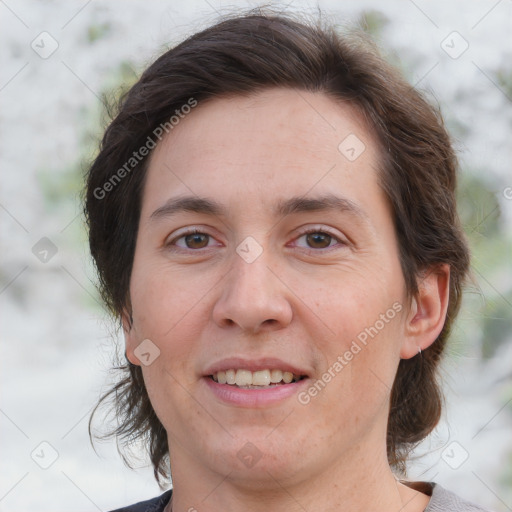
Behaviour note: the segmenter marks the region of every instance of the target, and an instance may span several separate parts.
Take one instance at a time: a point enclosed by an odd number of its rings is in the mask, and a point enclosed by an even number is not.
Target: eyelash
[[[340,247],[338,246],[345,246],[348,244],[341,240],[339,236],[336,235],[329,230],[322,227],[316,227],[314,228],[310,228],[300,232],[294,239],[294,242],[310,234],[321,234],[329,236],[336,243],[325,248],[321,248],[301,247],[302,250],[313,253],[326,252]],[[175,244],[176,242],[191,235],[198,234],[209,236],[209,241],[215,237],[197,228],[194,228],[182,233],[165,244],[166,248],[173,247],[178,249],[176,250],[191,251],[196,252],[210,248],[209,246],[198,249],[194,249],[186,247],[181,247]]]

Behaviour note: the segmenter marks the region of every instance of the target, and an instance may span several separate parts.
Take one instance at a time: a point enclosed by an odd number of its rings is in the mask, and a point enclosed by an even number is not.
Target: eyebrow
[[[301,196],[291,198],[279,201],[274,209],[274,215],[279,216],[285,216],[298,213],[309,212],[322,212],[332,211],[347,212],[364,221],[368,222],[369,218],[365,211],[354,202],[349,199],[331,194],[327,194],[314,198],[309,198]],[[165,204],[157,209],[151,214],[150,219],[155,219],[166,218],[182,212],[189,212],[209,215],[214,216],[226,216],[226,208],[213,200],[194,196],[184,196],[169,199]]]
[[[364,220],[369,220],[368,216],[364,210],[354,202],[349,199],[331,194],[327,194],[316,198],[294,197],[278,203],[276,210],[276,214],[284,216],[296,213],[309,212],[336,211],[350,213]]]
[[[223,207],[214,201],[209,199],[192,196],[184,196],[186,197],[171,198],[162,206],[157,209],[151,214],[150,219],[157,219],[165,217],[169,217],[182,212],[187,212],[200,213],[215,216],[223,215],[225,212]]]

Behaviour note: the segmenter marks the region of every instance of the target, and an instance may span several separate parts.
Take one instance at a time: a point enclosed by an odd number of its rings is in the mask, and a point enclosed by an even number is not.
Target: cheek
[[[403,302],[404,298],[401,280],[381,272],[373,272],[369,269],[364,272],[347,272],[333,279],[330,286],[321,286],[315,294],[315,305],[318,314],[329,329],[329,334],[324,337],[317,337],[316,341],[323,356],[322,380],[328,381],[325,387],[330,389],[324,394],[323,390],[318,393],[319,405],[325,408],[325,413],[329,416],[348,410],[376,410],[384,405],[390,392],[399,360],[402,332]],[[339,403],[340,407],[336,412],[330,408],[334,402]]]
[[[209,293],[215,286],[214,276],[200,275],[186,271],[176,272],[169,264],[165,263],[157,265],[146,264],[134,268],[130,289],[133,311],[134,324],[140,335],[167,345],[179,336],[193,337],[198,331],[203,323],[209,318],[205,308]]]
[[[151,365],[142,367],[144,378],[148,393],[158,415],[166,413],[158,410],[159,404],[174,403],[173,410],[179,409],[181,404],[187,408],[186,403],[187,398],[183,393],[183,389],[195,385],[196,375],[194,363],[199,348],[198,341],[205,330],[210,317],[208,301],[208,292],[212,287],[208,280],[197,279],[190,281],[167,268],[158,269],[140,266],[134,269],[132,276],[131,296],[133,311],[133,332],[129,342],[132,352],[142,340],[148,339],[158,347],[159,356]]]
[[[319,286],[314,283],[310,283],[306,286],[307,290],[304,295],[306,302],[314,306],[316,312],[330,332],[328,344],[336,343],[336,339],[340,343],[339,350],[343,349],[346,344],[359,335],[363,338],[368,329],[374,330],[375,325],[380,334],[386,334],[399,326],[401,316],[397,309],[402,307],[404,296],[401,275],[396,276],[382,269],[368,268],[344,268],[333,273],[330,278]],[[384,314],[384,320],[380,319]]]

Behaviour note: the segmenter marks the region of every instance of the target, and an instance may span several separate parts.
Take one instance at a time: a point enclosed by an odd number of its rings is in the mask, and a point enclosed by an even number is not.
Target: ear
[[[133,321],[132,314],[126,309],[124,309],[121,318],[122,325],[125,341],[125,351],[126,357],[131,364],[140,366],[141,364],[138,358],[135,356],[134,351],[138,344],[135,330],[133,326]]]
[[[400,353],[401,359],[409,359],[418,354],[420,350],[425,350],[436,340],[444,326],[449,299],[450,268],[448,264],[442,264],[428,270],[425,276],[421,277],[418,283],[418,292],[412,301],[409,313],[406,320],[404,339]]]

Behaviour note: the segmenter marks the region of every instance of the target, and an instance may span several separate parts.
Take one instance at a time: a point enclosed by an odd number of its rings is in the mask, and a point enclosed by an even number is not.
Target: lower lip
[[[280,402],[289,397],[296,394],[302,387],[306,386],[309,379],[304,378],[299,381],[260,389],[249,389],[239,388],[233,385],[223,384],[216,382],[210,377],[204,377],[203,379],[215,396],[224,402],[234,405],[245,407],[263,407]]]

